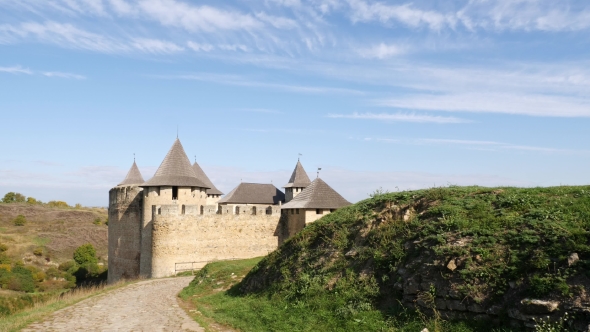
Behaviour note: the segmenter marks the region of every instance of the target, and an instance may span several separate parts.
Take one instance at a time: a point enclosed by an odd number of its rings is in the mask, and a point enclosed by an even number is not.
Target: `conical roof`
[[[335,209],[350,205],[351,204],[320,178],[316,178],[314,181],[290,201],[282,206],[283,209],[303,208],[306,209],[316,209],[320,208],[324,209]]]
[[[135,161],[134,161],[124,180],[120,183],[118,184],[119,186],[124,185],[139,185],[145,182],[137,166]]]
[[[153,177],[141,185],[142,187],[157,186],[172,186],[193,187],[210,188],[197,177],[179,139],[177,138]]]
[[[279,204],[279,202],[284,202],[285,196],[283,192],[271,184],[247,183],[241,183],[217,203],[240,204]]]
[[[299,160],[298,161],[289,181],[289,183],[283,186],[284,188],[295,187],[304,187],[308,186],[311,182],[302,165]]]
[[[223,193],[216,188],[208,177],[201,168],[196,161],[195,161],[192,167],[198,179],[200,180],[210,188],[206,190],[206,194],[213,195],[223,195]]]

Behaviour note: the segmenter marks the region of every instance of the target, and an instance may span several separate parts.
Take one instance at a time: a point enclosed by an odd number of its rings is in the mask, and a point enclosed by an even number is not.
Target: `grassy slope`
[[[508,296],[531,296],[549,298],[566,298],[588,289],[590,246],[590,187],[522,188],[450,187],[379,195],[329,215],[310,225],[256,265],[241,283],[229,291],[205,297],[198,301],[211,307],[210,315],[245,331],[274,330],[411,330],[430,324],[431,329],[445,331],[475,330],[488,331],[489,327],[468,326],[421,319],[419,315],[407,315],[399,303],[401,296],[395,285],[401,281],[400,268],[411,269],[413,265],[430,265],[451,281],[466,300],[487,305],[501,302]],[[206,275],[200,274],[184,293],[201,292]],[[566,258],[573,252],[577,252],[582,260],[570,268]],[[456,260],[458,267],[453,273],[444,267],[451,258]],[[514,281],[517,287],[509,287],[509,281]]]
[[[42,265],[47,256],[52,261],[59,263],[71,259],[74,250],[79,246],[86,243],[91,243],[96,248],[98,256],[107,257],[107,226],[103,224],[94,226],[93,221],[98,217],[104,222],[107,218],[107,210],[99,208],[83,208],[79,209],[69,208],[52,208],[44,206],[21,203],[12,203],[10,204],[0,204],[0,243],[5,243],[9,248],[6,254],[15,260],[22,260],[25,256],[32,259],[34,249],[41,247],[44,251],[43,257],[38,263]],[[25,215],[27,222],[26,226],[14,226],[13,221],[17,215]]]

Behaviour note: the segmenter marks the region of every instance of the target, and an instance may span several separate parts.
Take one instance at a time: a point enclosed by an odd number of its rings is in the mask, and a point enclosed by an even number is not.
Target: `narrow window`
[[[200,214],[203,215],[204,213],[204,206],[201,206],[200,209]]]
[[[172,186],[172,200],[177,200],[178,198],[178,187],[174,186],[173,188]]]
[[[256,207],[252,207],[252,215],[256,215],[257,214],[257,210]]]
[[[296,214],[299,214],[299,209],[296,209]]]
[[[182,215],[186,214],[185,213],[185,205],[182,205],[181,212]]]
[[[236,206],[235,209],[235,214],[239,215],[240,214],[240,210],[239,206]]]
[[[268,215],[272,214],[272,208],[270,207],[269,206],[266,210],[266,214]]]
[[[157,208],[158,215],[161,215],[161,208]]]
[[[316,214],[323,214],[323,210],[321,209],[316,209]]]

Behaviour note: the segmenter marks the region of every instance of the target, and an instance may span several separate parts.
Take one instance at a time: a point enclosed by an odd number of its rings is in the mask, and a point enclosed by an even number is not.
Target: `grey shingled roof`
[[[197,177],[198,178],[205,184],[210,188],[206,190],[206,194],[213,195],[223,195],[223,193],[215,187],[211,181],[201,168],[196,161],[195,162],[192,167]]]
[[[179,139],[176,140],[153,177],[141,185],[142,187],[157,186],[173,186],[192,187],[211,188],[202,182],[196,175],[187,156]]]
[[[311,182],[302,165],[299,160],[298,161],[289,181],[289,183],[283,186],[284,188],[295,187],[307,187]]]
[[[139,185],[145,182],[137,166],[135,160],[122,183],[117,184],[120,186],[123,185]]]
[[[331,209],[335,209],[350,205],[351,204],[320,178],[317,178],[300,193],[290,201],[282,206],[283,209],[303,208],[304,209],[316,209],[320,208]]]
[[[282,192],[272,184],[246,183],[241,183],[217,203],[240,204],[278,204],[279,201],[284,202],[285,196],[283,192]]]

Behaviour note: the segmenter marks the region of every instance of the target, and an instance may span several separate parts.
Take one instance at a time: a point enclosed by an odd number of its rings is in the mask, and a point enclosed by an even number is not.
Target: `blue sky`
[[[358,202],[379,187],[391,191],[446,185],[521,186],[577,185],[590,183],[590,60],[590,6],[584,1],[499,0],[441,1],[298,0],[230,1],[128,0],[0,0],[0,142],[0,193],[15,191],[44,200],[65,200],[71,204],[105,206],[108,202],[108,189],[122,181],[135,155],[145,179],[151,177],[174,141],[177,130],[187,153],[198,161],[219,189],[228,192],[241,181],[286,184],[298,156],[312,178],[320,166],[322,177],[349,200]]]

